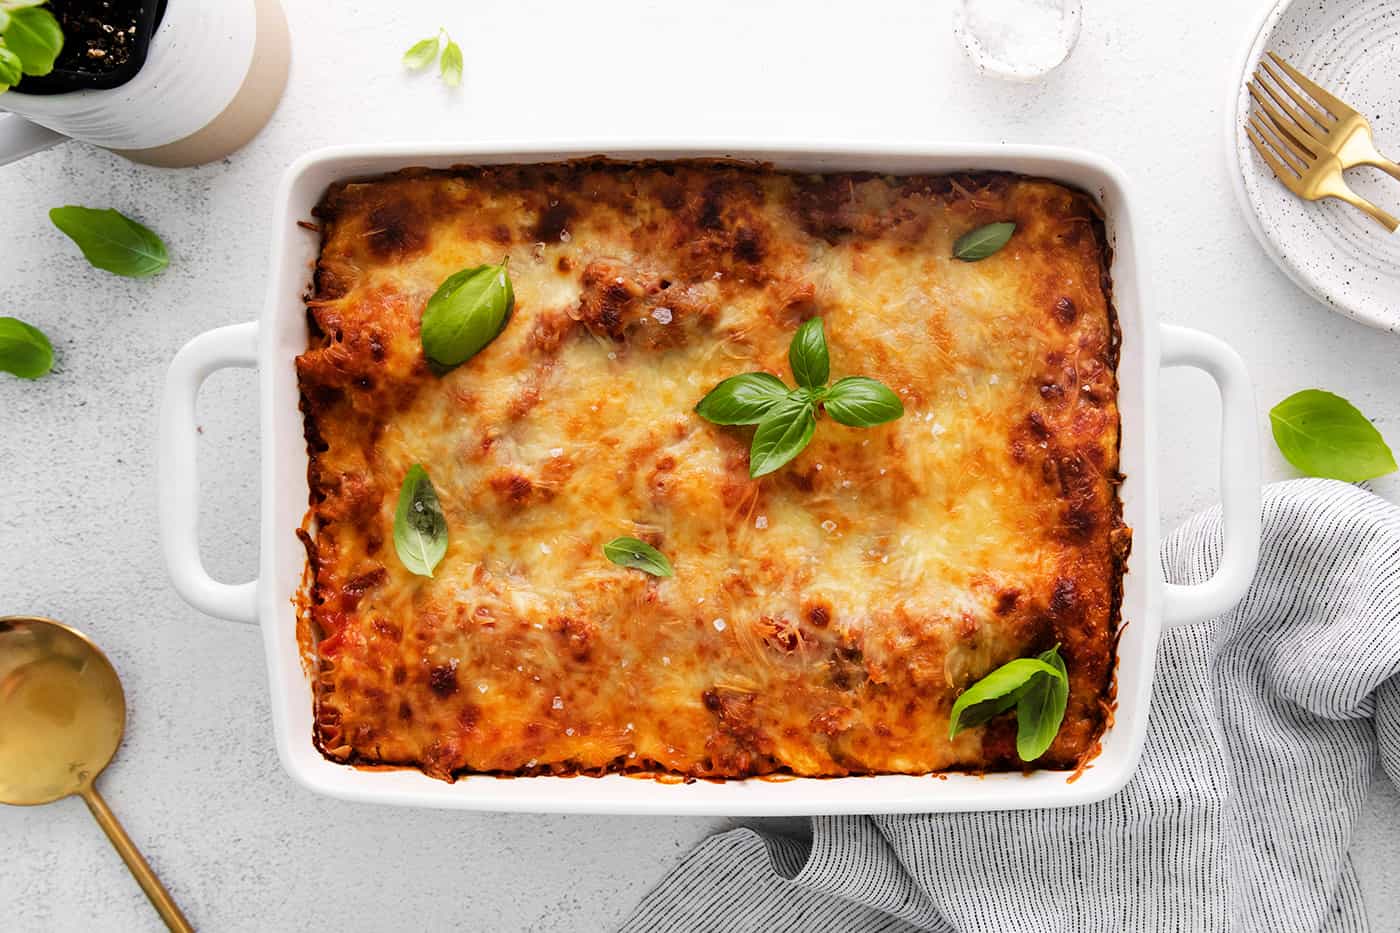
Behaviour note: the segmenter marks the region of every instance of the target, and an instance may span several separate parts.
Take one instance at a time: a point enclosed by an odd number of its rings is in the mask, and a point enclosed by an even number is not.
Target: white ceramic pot
[[[221,158],[249,141],[269,119],[285,87],[289,61],[289,43],[285,16],[278,0],[172,0],[153,37],[146,63],[130,81],[116,88],[36,96],[10,91],[0,95],[0,109],[12,115],[0,115],[0,166],[70,137],[109,149],[135,161],[161,166],[189,166]]]

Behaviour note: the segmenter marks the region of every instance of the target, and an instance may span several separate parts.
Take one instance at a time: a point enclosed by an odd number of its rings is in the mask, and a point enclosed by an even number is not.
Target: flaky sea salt
[[[766,515],[758,515],[755,520],[755,527],[758,529],[766,529],[768,526],[768,519]]]
[[[558,458],[562,456],[564,452],[564,448],[560,447],[554,447],[549,450],[549,454],[551,458]]]
[[[484,683],[479,683],[477,688],[480,693],[484,694],[488,692],[489,688],[488,684]]]
[[[554,696],[552,702],[552,708],[556,710],[563,709],[564,705],[562,698],[558,696]]]
[[[931,428],[931,432],[935,437],[943,435],[947,429],[940,423],[934,423]]]
[[[548,544],[541,542],[539,545],[539,549],[542,554],[548,555],[552,553],[552,549]]]
[[[835,532],[837,528],[837,525],[835,521],[829,519],[823,521],[821,524],[821,528],[829,534]]]
[[[572,727],[568,727],[565,731],[566,736],[571,736],[575,734],[575,729]]]
[[[717,618],[713,620],[712,624],[716,631],[722,632],[727,628],[727,624],[724,618]]]
[[[651,316],[659,323],[663,325],[671,323],[673,319],[672,311],[668,308],[662,307],[657,307],[652,311]]]

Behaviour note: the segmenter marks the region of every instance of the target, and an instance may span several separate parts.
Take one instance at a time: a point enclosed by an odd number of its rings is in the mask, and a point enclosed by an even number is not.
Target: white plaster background
[[[0,310],[42,326],[59,351],[58,374],[32,385],[0,376],[0,611],[48,614],[86,629],[106,647],[126,682],[131,716],[127,741],[101,787],[198,927],[223,931],[458,929],[596,930],[610,928],[691,845],[729,820],[488,815],[379,808],[320,799],[294,786],[279,768],[272,745],[261,642],[253,629],[205,618],[182,604],[167,583],[157,547],[154,456],[157,401],[166,365],[180,344],[206,328],[254,318],[263,298],[274,180],[303,150],[331,143],[574,136],[1040,142],[1093,148],[1139,178],[1152,300],[1160,317],[1213,331],[1242,351],[1256,379],[1261,410],[1300,387],[1321,386],[1348,396],[1400,444],[1400,342],[1329,313],[1294,287],[1253,242],[1231,196],[1222,147],[1221,112],[1232,100],[1235,63],[1269,0],[1087,1],[1082,39],[1068,63],[1041,85],[1013,86],[974,76],[952,40],[950,0],[710,0],[616,0],[587,4],[516,0],[402,3],[287,0],[295,48],[290,90],[270,126],[248,149],[219,164],[179,173],[140,167],[75,143],[0,170]],[[0,926],[8,930],[157,930],[157,919],[78,800],[31,810],[0,808]],[[211,379],[201,400],[204,558],[226,580],[249,578],[256,567],[257,450],[254,376],[232,371]],[[1215,393],[1202,375],[1168,373],[1162,410],[1163,520],[1168,527],[1216,498]],[[47,221],[47,208],[67,203],[117,207],[157,228],[171,247],[172,268],[151,282],[122,280],[90,268]],[[1375,930],[1400,930],[1400,799],[1379,774],[1353,847]],[[463,44],[467,71],[460,91],[400,70],[400,51],[442,24]],[[1292,473],[1265,439],[1268,478]],[[1390,143],[1400,149],[1400,114],[1390,114]],[[1400,482],[1391,477],[1374,488],[1395,500]]]

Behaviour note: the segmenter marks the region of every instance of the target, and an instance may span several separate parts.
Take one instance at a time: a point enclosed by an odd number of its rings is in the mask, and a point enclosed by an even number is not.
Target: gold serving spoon
[[[96,789],[93,782],[114,756],[123,735],[126,715],[124,693],[117,674],[105,654],[85,636],[57,622],[39,617],[0,617],[0,804],[40,805],[75,794],[80,795],[170,930],[191,933],[193,929]]]

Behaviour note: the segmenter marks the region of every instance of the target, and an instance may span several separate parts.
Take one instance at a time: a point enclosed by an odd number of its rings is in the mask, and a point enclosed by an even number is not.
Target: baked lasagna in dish
[[[323,242],[308,308],[310,345],[297,361],[309,454],[308,570],[299,626],[315,685],[315,744],[333,761],[419,768],[431,776],[631,773],[683,779],[1019,770],[1014,712],[950,735],[950,712],[960,693],[998,666],[1057,647],[1069,680],[1064,720],[1036,767],[1072,768],[1093,756],[1110,713],[1121,576],[1128,543],[1118,499],[1117,335],[1103,222],[1090,196],[1050,181],[1007,174],[916,176],[793,173],[729,162],[594,161],[413,171],[332,186],[315,212]],[[822,317],[833,376],[872,376],[899,395],[903,416],[875,427],[851,428],[824,416],[799,456],[759,479],[750,477],[752,427],[716,425],[694,411],[707,392],[732,374],[765,370],[791,385],[788,345],[801,323]],[[507,260],[515,306],[499,335],[462,365],[447,371],[427,359],[419,329],[427,302],[450,275]],[[430,475],[450,537],[432,576],[416,574],[396,556],[394,530],[401,485],[414,464]],[[675,573],[660,577],[608,561],[602,547],[625,535],[664,553]],[[984,225],[1011,222],[1016,231],[999,251],[973,263],[954,257],[954,242]]]

